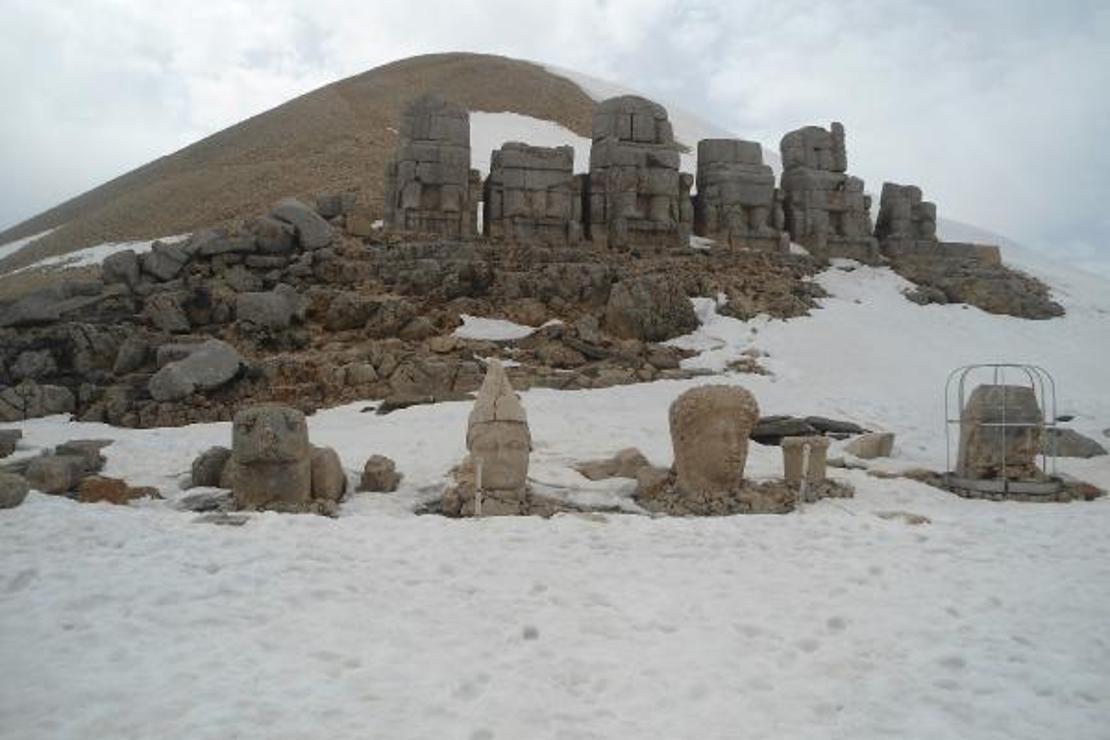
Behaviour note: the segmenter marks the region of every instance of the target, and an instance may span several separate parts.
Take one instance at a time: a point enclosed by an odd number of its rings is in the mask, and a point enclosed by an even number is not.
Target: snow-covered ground
[[[112,437],[105,474],[159,487],[169,500],[126,507],[83,505],[34,493],[17,509],[0,512],[0,737],[381,738],[1104,738],[1110,719],[1110,500],[1056,505],[967,501],[907,480],[872,478],[862,471],[831,471],[858,489],[854,499],[821,502],[792,515],[678,520],[625,516],[455,521],[411,514],[413,503],[436,495],[463,454],[467,402],[414,407],[379,418],[359,403],[320,412],[309,420],[313,442],[335,447],[353,479],[370,453],[391,455],[406,476],[397,494],[354,494],[337,519],[260,513],[239,529],[201,524],[171,506],[195,454],[230,440],[229,424],[205,424],[176,429],[128,430],[51,418],[25,422],[20,457],[73,437]],[[905,284],[888,270],[839,263],[818,278],[833,296],[808,318],[741,322],[717,315],[712,298],[696,302],[703,326],[681,342],[704,352],[689,364],[716,368],[754,347],[773,376],[716,377],[752,389],[765,413],[823,414],[897,433],[896,455],[876,468],[945,465],[942,389],[947,371],[961,363],[1001,359],[1041,363],[1057,376],[1062,412],[1076,413],[1075,429],[1099,439],[1110,424],[1110,283],[1054,265],[1047,279],[1061,286],[1067,318],[1033,323],[958,306],[915,306],[898,294]],[[578,498],[627,498],[629,482],[588,483],[569,465],[636,445],[657,465],[671,463],[666,406],[702,379],[569,392],[538,389],[523,393],[535,445],[530,473],[536,484],[574,490]],[[1062,471],[1110,488],[1110,458],[1061,462]],[[752,445],[748,470],[754,478],[775,475],[782,465],[779,449]],[[918,527],[876,514],[904,510],[932,519]]]
[[[101,264],[109,256],[120,251],[130,249],[139,254],[149,252],[156,241],[167,243],[178,243],[187,239],[190,234],[179,234],[151,240],[122,242],[108,242],[77,250],[66,254],[45,258],[29,265],[13,270],[9,274],[13,275],[27,271],[45,268],[58,270],[84,267]],[[28,243],[42,236],[30,237]],[[12,250],[12,254],[19,250]]]
[[[0,261],[15,254],[27,246],[50,234],[55,229],[49,229],[33,235],[9,242],[0,245]]]

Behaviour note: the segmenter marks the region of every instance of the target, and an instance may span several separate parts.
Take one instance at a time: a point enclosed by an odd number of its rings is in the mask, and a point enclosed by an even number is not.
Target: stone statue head
[[[295,409],[275,404],[265,404],[245,409],[236,414],[233,424],[233,454],[240,465],[292,463],[308,459],[310,452],[306,420],[303,413]]]
[[[681,492],[697,494],[714,494],[736,490],[741,485],[747,455],[749,435],[759,415],[758,405],[750,392],[738,386],[708,385],[691,389],[680,395],[670,406],[669,417],[678,487]]]
[[[468,420],[467,446],[483,489],[508,491],[523,490],[526,482],[531,440],[524,409],[512,388],[500,363],[490,359],[486,376]]]

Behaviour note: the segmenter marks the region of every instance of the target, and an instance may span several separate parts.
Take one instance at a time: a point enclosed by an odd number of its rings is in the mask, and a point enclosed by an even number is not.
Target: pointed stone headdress
[[[484,380],[468,418],[467,445],[469,449],[472,432],[478,424],[498,422],[522,424],[528,430],[525,410],[510,383],[508,377],[499,361],[490,359]]]

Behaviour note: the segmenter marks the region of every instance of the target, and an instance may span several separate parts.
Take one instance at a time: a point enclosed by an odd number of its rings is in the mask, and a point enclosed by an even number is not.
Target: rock
[[[75,409],[76,401],[71,391],[64,387],[38,384],[33,381],[27,380],[18,385],[0,390],[0,422],[11,422],[62,413],[72,413]]]
[[[1036,459],[1041,447],[1040,424],[1044,423],[1035,392],[1031,387],[1016,385],[984,385],[977,387],[971,392],[960,414],[960,434],[957,467],[959,477],[978,479],[1006,478],[1011,479],[1033,479],[1037,474]],[[993,426],[1004,421],[1010,426],[1005,427]]]
[[[855,438],[845,445],[844,451],[862,459],[873,459],[891,456],[895,437],[894,433],[867,433]]]
[[[263,280],[257,275],[243,266],[237,264],[224,271],[221,277],[226,285],[235,293],[254,292],[262,291],[263,285]]]
[[[396,470],[395,462],[388,457],[381,455],[372,455],[365,464],[360,481],[359,491],[368,492],[392,492],[396,490],[402,477]]]
[[[303,413],[295,409],[275,404],[265,404],[240,410],[234,418],[232,456],[229,466],[233,471],[232,479],[235,502],[239,508],[250,509],[276,508],[285,511],[305,511],[311,502],[313,479],[312,463],[313,451],[309,443],[307,426]]]
[[[619,451],[611,458],[587,462],[576,465],[574,469],[590,480],[599,480],[617,477],[635,480],[640,470],[650,466],[649,462],[637,448],[627,448]]]
[[[405,325],[399,333],[399,337],[407,341],[420,341],[436,335],[437,330],[433,323],[425,316],[417,316]]]
[[[151,378],[148,387],[153,398],[158,401],[173,401],[180,400],[195,392],[210,390],[228,383],[238,375],[242,364],[242,358],[234,348],[222,341],[213,339],[200,344],[184,359],[166,365]]]
[[[248,522],[250,518],[248,515],[240,514],[231,514],[224,512],[210,512],[197,517],[193,519],[193,523],[205,523],[226,526],[242,526]]]
[[[7,509],[19,506],[24,500],[30,489],[26,480],[20,476],[10,473],[0,472],[0,509]]]
[[[43,291],[26,296],[5,309],[0,315],[0,327],[25,327],[42,325],[57,322],[60,318],[60,299]]]
[[[101,271],[102,278],[106,284],[125,284],[129,289],[134,289],[140,282],[140,265],[138,256],[135,251],[128,249],[116,252],[106,257],[102,264]]]
[[[61,494],[74,490],[86,472],[84,457],[75,455],[45,455],[34,459],[28,464],[25,477],[32,488],[48,494]]]
[[[605,329],[615,337],[653,342],[660,342],[691,332],[697,328],[698,321],[691,302],[675,282],[656,275],[625,280],[613,285],[605,311]]]
[[[369,304],[370,314],[365,323],[367,335],[372,338],[380,338],[396,336],[411,321],[416,317],[416,308],[405,299],[393,296],[384,296],[376,299]],[[415,328],[413,333],[419,333]]]
[[[1049,455],[1054,454],[1060,457],[1075,458],[1090,458],[1108,454],[1107,449],[1095,440],[1085,436],[1071,429],[1062,428],[1050,429],[1045,429],[1046,433],[1042,441],[1042,452]]]
[[[779,445],[783,437],[794,436],[812,436],[818,434],[818,430],[802,419],[788,416],[767,416],[759,419],[752,430],[751,439],[761,444],[770,445]]]
[[[852,422],[827,418],[819,416],[807,416],[803,420],[820,433],[823,434],[843,434],[854,435],[866,433],[868,430]]]
[[[830,442],[825,436],[797,437],[799,436],[784,437],[780,444],[783,452],[784,472],[784,479],[788,485],[799,487],[804,477],[810,487],[825,482],[827,463],[827,452]]]
[[[305,306],[295,288],[282,283],[272,291],[263,293],[242,293],[237,296],[236,313],[238,321],[248,329],[258,329],[279,330],[288,328],[294,320],[304,320]]]
[[[112,370],[115,375],[124,375],[135,371],[142,367],[148,360],[151,348],[147,339],[140,335],[131,335],[120,346]]]
[[[346,384],[350,386],[357,386],[368,385],[377,382],[379,378],[373,366],[369,363],[352,363],[344,368],[344,376]]]
[[[144,305],[143,316],[156,328],[169,333],[187,333],[192,328],[183,306],[183,298],[181,294],[174,292],[153,295],[147,298]]]
[[[133,488],[128,486],[124,480],[100,476],[90,476],[83,479],[80,483],[77,490],[77,500],[82,503],[99,503],[104,502],[116,505],[126,505],[131,501],[139,498],[150,497],[152,493],[157,494],[152,488]]]
[[[209,491],[200,491],[184,496],[176,502],[176,507],[181,510],[200,513],[214,511],[225,511],[233,505],[233,493],[229,490],[213,490]]]
[[[188,261],[188,254],[178,246],[161,242],[155,242],[151,251],[143,255],[141,259],[142,271],[153,276],[163,283],[175,279]]]
[[[324,325],[327,330],[332,332],[362,328],[366,323],[373,309],[372,304],[360,295],[352,292],[338,293],[331,301],[324,317]]]
[[[56,373],[58,369],[50,350],[25,351],[19,354],[9,371],[13,378],[17,380],[27,379],[38,380]]]
[[[19,441],[22,437],[22,431],[17,429],[14,430],[0,429],[0,458],[6,457],[12,454],[15,450]]]
[[[339,457],[334,449],[327,447],[313,447],[311,460],[312,498],[330,501],[340,501],[347,490],[347,479]]]
[[[191,465],[191,472],[190,487],[209,487],[216,488],[221,487],[221,479],[228,461],[231,457],[231,450],[225,447],[212,446],[196,458]]]
[[[299,241],[303,249],[314,250],[326,247],[332,242],[333,237],[332,228],[320,215],[303,203],[293,198],[285,198],[278,203],[271,212],[271,216],[291,224],[295,227]]]
[[[73,456],[80,457],[83,461],[85,473],[95,473],[100,471],[106,462],[105,458],[101,453],[102,449],[112,444],[113,440],[93,439],[86,439],[82,440],[72,440],[56,446],[54,452],[58,456]]]
[[[324,193],[316,195],[316,210],[324,219],[330,219],[349,213],[354,206],[357,194],[353,192],[342,192],[340,193]]]
[[[268,216],[263,216],[256,219],[252,225],[253,231],[259,252],[264,254],[285,255],[293,252],[296,244],[296,230],[291,224]]]
[[[197,250],[198,254],[205,257],[213,257],[226,254],[246,254],[253,253],[256,249],[256,242],[253,235],[244,235],[226,236],[222,235],[205,241]]]

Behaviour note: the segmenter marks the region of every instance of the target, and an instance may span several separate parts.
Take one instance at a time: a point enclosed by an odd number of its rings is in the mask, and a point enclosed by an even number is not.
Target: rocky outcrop
[[[41,385],[28,379],[17,386],[0,389],[0,422],[12,422],[55,414],[71,413],[75,410],[76,401],[71,391],[65,387],[50,385]]]
[[[663,341],[691,332],[698,327],[698,321],[690,301],[678,286],[662,277],[646,277],[620,282],[613,286],[605,312],[605,329],[616,337],[656,342]]]
[[[183,399],[195,392],[217,388],[231,381],[240,371],[243,359],[234,348],[220,340],[210,340],[188,348],[187,357],[163,366],[151,379],[149,385],[150,394],[156,401],[174,401]]]

